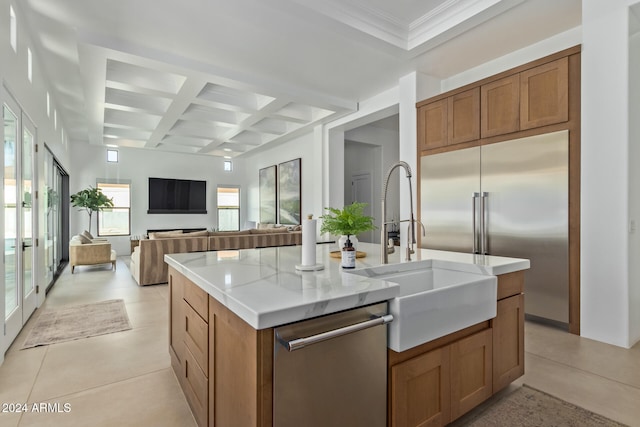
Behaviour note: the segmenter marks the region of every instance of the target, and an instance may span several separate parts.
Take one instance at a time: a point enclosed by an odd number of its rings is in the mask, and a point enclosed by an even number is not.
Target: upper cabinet
[[[482,126],[481,137],[488,137],[519,131],[520,76],[517,74],[486,84],[481,87],[482,97],[481,118]]]
[[[520,126],[522,130],[568,121],[568,87],[569,83],[568,58],[564,57],[560,59],[531,69],[520,73]]]
[[[418,132],[420,150],[426,150],[477,140],[480,135],[480,91],[478,87],[440,100],[429,103],[418,108]]]
[[[507,72],[483,80],[464,88],[451,91],[448,97],[444,94],[417,104],[418,114],[418,151],[423,152],[435,149],[439,151],[449,150],[448,146],[476,141],[481,144],[483,139],[499,136],[569,121],[569,86],[570,76],[569,56],[555,57],[543,59],[514,69],[512,73]]]

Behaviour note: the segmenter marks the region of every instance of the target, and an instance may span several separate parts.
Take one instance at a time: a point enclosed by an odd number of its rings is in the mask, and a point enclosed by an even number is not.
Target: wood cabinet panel
[[[511,296],[520,294],[524,292],[524,271],[518,271],[510,273],[504,274],[498,276],[497,293],[497,301]]]
[[[448,142],[448,99],[444,99],[422,106],[418,110],[418,134],[420,150],[426,150],[446,146]]]
[[[273,329],[256,330],[210,296],[209,348],[210,356],[209,360],[210,390],[212,397],[210,401],[210,424],[218,426],[262,426],[267,427],[272,425],[272,409]]]
[[[209,355],[208,340],[209,336],[208,331],[208,325],[185,300],[184,303],[185,322],[184,341],[186,347],[194,358],[203,371],[205,375],[208,375],[208,353]]]
[[[188,302],[195,311],[206,321],[208,321],[208,294],[202,289],[184,277],[184,300]]]
[[[180,377],[182,371],[181,364],[183,359],[184,347],[184,335],[185,325],[183,292],[184,286],[181,275],[175,274],[175,270],[169,267],[169,314],[170,312],[169,321],[169,340],[170,352],[172,356],[172,365],[177,376]]]
[[[192,410],[194,416],[197,422],[198,426],[206,426],[208,422],[208,379],[198,364],[191,352],[186,348],[184,354],[183,368],[184,384],[183,389],[187,400]]]
[[[492,331],[489,329],[451,344],[451,416],[453,421],[470,410],[491,396],[493,391],[492,361]]]
[[[392,367],[391,372],[391,426],[396,427],[421,426],[442,426],[449,422],[451,413],[449,380],[450,368],[450,360],[449,347],[447,346],[421,355]]]
[[[481,136],[485,138],[497,135],[506,134],[518,131],[520,122],[519,117],[520,113],[519,109],[520,95],[520,76],[516,74],[481,86]]]
[[[524,293],[497,301],[497,315],[493,322],[493,389],[494,393],[503,388],[524,374]]]
[[[569,117],[568,104],[568,90],[569,84],[568,57],[564,58],[524,71],[520,75],[521,88],[520,115],[520,129],[528,129],[568,121]]]
[[[480,88],[478,87],[452,96],[448,98],[448,138],[447,142],[449,145],[462,143],[476,140],[480,138]]]

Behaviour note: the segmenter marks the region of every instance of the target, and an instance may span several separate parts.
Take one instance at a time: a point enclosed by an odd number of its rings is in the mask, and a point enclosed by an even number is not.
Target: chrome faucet
[[[405,161],[400,161],[393,164],[388,171],[384,184],[383,190],[381,212],[382,210],[381,233],[381,263],[384,264],[388,263],[388,257],[389,249],[388,244],[387,225],[391,223],[386,221],[386,200],[388,185],[392,172],[399,167],[403,167],[406,172],[406,176],[409,182],[410,212],[410,219],[401,221],[399,222],[409,222],[409,226],[410,236],[408,236],[407,250],[406,255],[406,260],[411,261],[410,256],[414,251],[412,245],[416,243],[415,232],[415,223],[418,222],[414,219],[413,208],[413,203],[411,179],[412,175],[410,166]],[[393,251],[393,245],[391,248],[391,254]]]

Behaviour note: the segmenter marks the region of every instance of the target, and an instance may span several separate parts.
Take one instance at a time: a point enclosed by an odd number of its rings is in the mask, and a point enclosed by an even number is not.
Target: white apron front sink
[[[400,286],[400,295],[389,301],[389,311],[395,318],[389,326],[388,347],[397,352],[403,351],[492,318],[496,317],[497,281],[496,276],[484,275],[449,269],[433,267],[431,259],[409,263],[390,264],[356,270],[346,273],[394,282]]]

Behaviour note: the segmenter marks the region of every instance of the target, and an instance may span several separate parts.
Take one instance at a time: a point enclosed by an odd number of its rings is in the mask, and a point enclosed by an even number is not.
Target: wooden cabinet
[[[480,332],[420,355],[391,367],[390,379],[391,383],[390,413],[391,426],[397,427],[414,426],[443,426],[467,412],[492,395],[492,329],[486,329]]]
[[[485,138],[493,136],[515,132],[519,130],[520,77],[518,73],[481,86],[481,136]]]
[[[451,344],[451,419],[455,420],[481,403],[493,394],[493,380],[492,369],[493,359],[492,330],[488,329]]]
[[[420,151],[427,150],[477,140],[480,136],[480,88],[474,88],[450,97],[421,106],[418,110],[418,134]]]
[[[169,338],[172,367],[184,392],[198,425],[205,427],[208,423],[208,408],[209,404],[208,389],[209,355],[208,294],[170,267],[169,271],[170,315],[170,334]]]
[[[568,103],[569,71],[568,58],[564,57],[555,61],[524,71],[520,75],[520,129],[528,129],[568,121],[569,117]]]
[[[524,374],[524,271],[498,276],[498,291],[497,316],[492,320],[493,338],[493,389],[494,393],[505,387],[513,381]]]
[[[448,137],[448,99],[443,99],[438,101],[419,107],[418,112],[418,136],[419,146],[421,150],[427,150],[441,147],[447,145]]]
[[[476,88],[454,95],[448,98],[448,145],[456,144],[473,141],[480,138],[480,88]]]

